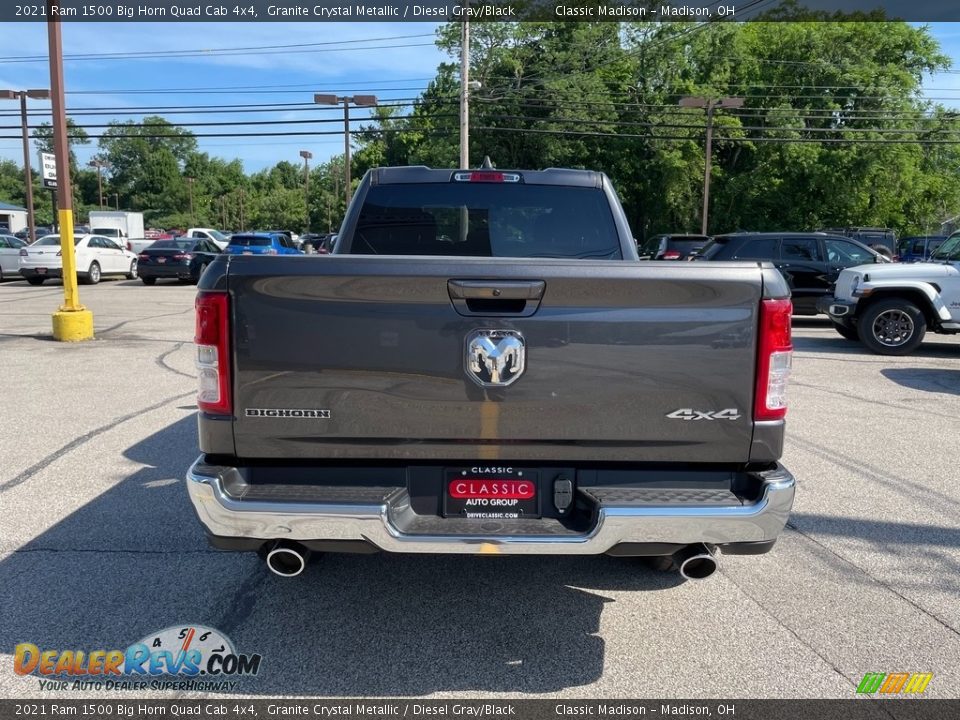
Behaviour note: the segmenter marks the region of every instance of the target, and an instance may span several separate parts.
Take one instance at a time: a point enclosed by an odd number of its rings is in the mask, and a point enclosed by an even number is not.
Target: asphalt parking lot
[[[123,648],[151,632],[187,622],[220,628],[242,652],[263,654],[263,668],[230,696],[511,696],[736,698],[851,697],[864,672],[933,672],[927,696],[956,698],[960,689],[960,422],[960,337],[932,336],[912,357],[883,359],[838,336],[823,318],[796,320],[795,357],[785,463],[799,479],[798,501],[788,529],[772,553],[761,557],[723,557],[720,571],[707,581],[683,583],[677,575],[654,573],[624,559],[385,556],[324,556],[294,581],[276,578],[252,555],[222,554],[208,548],[182,486],[184,472],[196,455],[192,342],[194,287],[113,280],[81,289],[81,299],[94,313],[97,340],[74,346],[50,340],[50,316],[63,296],[59,282],[33,288],[20,281],[0,284],[0,359],[4,423],[0,441],[0,698],[79,696],[39,690],[37,679],[12,673],[14,645],[27,641],[44,648]]]

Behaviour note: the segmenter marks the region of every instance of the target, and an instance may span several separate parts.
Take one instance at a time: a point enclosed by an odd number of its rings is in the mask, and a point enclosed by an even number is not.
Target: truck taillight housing
[[[786,388],[792,365],[791,317],[792,313],[792,302],[788,299],[764,299],[761,304],[759,323],[757,377],[754,413],[754,420],[778,420],[784,418],[787,410],[786,397]]]
[[[226,292],[200,291],[195,301],[196,317],[195,341],[197,352],[196,364],[199,384],[197,400],[198,408],[203,412],[214,414],[232,414],[232,404],[230,392],[229,341],[229,298]]]

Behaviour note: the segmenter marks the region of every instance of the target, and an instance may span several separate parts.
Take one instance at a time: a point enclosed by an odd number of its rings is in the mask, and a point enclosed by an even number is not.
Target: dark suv
[[[898,244],[898,254],[900,262],[912,263],[926,261],[935,250],[946,241],[947,236],[916,236],[901,239]]]
[[[844,236],[857,241],[874,249],[885,248],[891,260],[897,261],[898,242],[896,232],[888,228],[864,227],[847,227],[843,228],[824,228],[819,231],[824,233]]]
[[[768,260],[779,269],[791,288],[794,311],[797,315],[818,315],[816,304],[819,298],[830,294],[841,270],[858,265],[888,261],[873,249],[846,237],[821,233],[747,233],[715,236],[694,259],[701,260]]]
[[[686,260],[694,253],[698,251],[710,240],[709,236],[689,234],[663,234],[654,236],[638,246],[638,252],[641,260]]]

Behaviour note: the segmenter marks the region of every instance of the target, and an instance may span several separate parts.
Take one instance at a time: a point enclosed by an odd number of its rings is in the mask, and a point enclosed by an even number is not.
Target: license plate
[[[445,517],[464,517],[474,519],[515,519],[540,517],[540,508],[537,473],[509,468],[496,468],[492,473],[481,465],[470,468],[450,469],[445,474],[444,503],[443,509]]]
[[[244,255],[252,255],[253,253],[254,252],[247,250],[242,251],[243,256]]]
[[[159,264],[163,264],[166,262],[166,258],[164,257],[159,257],[158,256],[157,261]]]
[[[35,269],[36,273],[42,275],[47,273],[47,268],[43,267],[40,267]]]

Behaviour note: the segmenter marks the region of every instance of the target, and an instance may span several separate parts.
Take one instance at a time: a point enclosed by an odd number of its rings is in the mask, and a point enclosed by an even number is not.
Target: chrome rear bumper
[[[199,519],[210,535],[221,538],[306,541],[362,541],[384,551],[400,553],[519,554],[603,554],[622,543],[716,544],[773,542],[782,531],[794,502],[795,478],[782,466],[764,473],[762,491],[755,503],[730,506],[684,504],[629,505],[599,504],[591,528],[581,533],[508,534],[510,521],[505,521],[499,529],[481,534],[415,533],[404,530],[416,525],[413,512],[405,488],[396,488],[378,502],[334,502],[270,501],[243,499],[244,491],[224,479],[230,474],[236,476],[236,468],[207,465],[201,456],[188,471],[186,481],[188,492]]]

